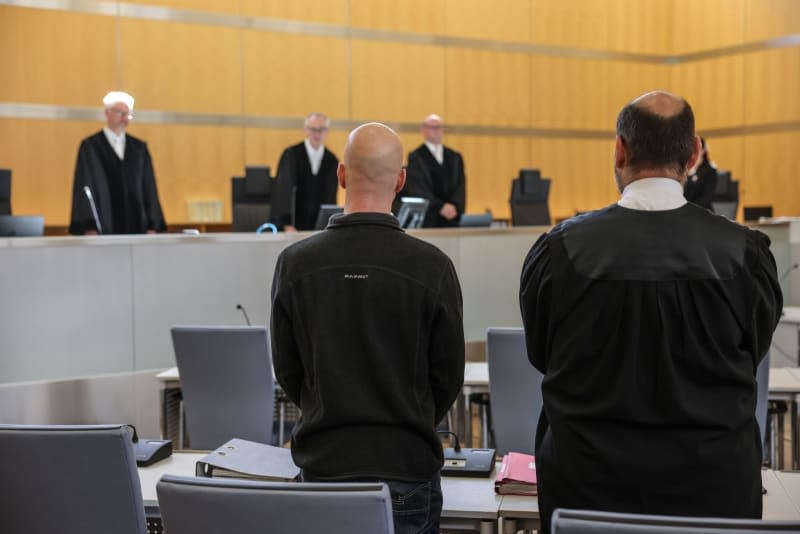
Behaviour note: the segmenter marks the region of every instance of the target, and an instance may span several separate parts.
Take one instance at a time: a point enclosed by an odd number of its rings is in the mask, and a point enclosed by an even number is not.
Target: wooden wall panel
[[[356,120],[407,121],[420,120],[429,113],[443,113],[445,105],[445,53],[441,47],[370,41],[352,41],[352,118]]]
[[[800,198],[800,182],[797,178],[800,174],[800,159],[796,156],[797,148],[800,144],[800,132],[791,132],[748,136],[745,139],[745,168],[740,185],[740,205],[772,205],[774,216],[799,215],[798,200]]]
[[[470,49],[447,48],[446,53],[445,106],[447,111],[445,118],[452,123],[480,125],[509,126],[528,126],[530,122],[530,96],[531,92],[530,77],[530,55]]]
[[[78,148],[81,140],[99,130],[102,125],[92,122],[0,119],[0,168],[12,168],[12,212],[17,215],[36,214],[44,215],[46,225],[65,225],[69,223],[69,215],[71,207],[73,176]]]
[[[744,105],[745,123],[756,124],[800,120],[800,51],[799,47],[752,53],[745,55],[744,87],[745,101]]]
[[[444,34],[445,0],[406,0],[399,2],[392,0],[350,0],[351,23],[354,27],[439,35]]]
[[[779,37],[800,32],[800,3],[796,0],[746,0],[745,42],[756,41]]]
[[[644,1],[640,0],[610,0],[604,3],[609,13],[608,24],[608,48],[612,50],[630,52],[653,54],[668,54],[672,43],[672,33],[673,26],[680,19],[677,15],[673,16],[673,2],[661,0]]]
[[[528,42],[530,34],[530,0],[496,0],[489,2],[482,0],[445,0],[445,34],[452,36],[509,41]]]
[[[348,0],[307,0],[297,1],[275,0],[240,0],[242,15],[251,16],[294,20],[307,22],[343,25],[347,24],[349,17]]]
[[[747,0],[705,0],[701,2],[694,0],[673,0],[674,18],[671,47],[674,54],[682,54],[736,45],[742,43],[744,37],[745,17],[745,4]]]
[[[248,115],[303,117],[313,111],[320,111],[331,117],[345,117],[349,116],[348,91],[349,66],[348,61],[348,43],[341,39],[302,35],[281,34],[256,31],[245,31],[243,37],[243,57],[244,71],[237,76],[244,76],[244,113]]]
[[[90,106],[100,106],[103,95],[117,85],[115,23],[113,18],[82,14],[8,7],[2,6],[0,10],[0,72],[3,80],[0,84],[0,101]]]
[[[610,136],[608,140],[591,140],[540,138],[532,140],[531,167],[539,168],[544,176],[552,179],[549,203],[552,218],[559,220],[573,216],[577,211],[587,211],[600,208],[618,200],[619,196],[614,180],[613,167],[614,139]]]
[[[609,129],[607,102],[609,86],[608,79],[609,61],[546,56],[533,56],[531,60],[531,90],[528,97],[531,101],[531,124],[537,127],[567,129]]]
[[[237,114],[241,112],[242,76],[240,40],[237,30],[231,28],[122,18],[120,22],[121,60],[123,87],[137,98],[137,106],[149,109],[190,112]]]
[[[461,153],[464,159],[467,186],[466,199],[466,213],[484,213],[488,208],[496,218],[510,218],[509,200],[511,189],[511,180],[516,177],[520,168],[530,166],[530,139],[525,137],[473,136],[460,136],[452,135],[445,138],[445,143]]]
[[[132,134],[146,141],[152,156],[162,208],[168,223],[187,222],[188,218],[187,202],[193,200],[221,200],[223,204],[223,220],[230,220],[230,177],[241,174],[244,170],[243,137],[242,129],[210,126],[147,124],[139,124],[129,129]]]
[[[742,124],[744,119],[745,101],[744,58],[740,55],[736,55],[687,63],[672,67],[671,91],[686,98],[692,107],[695,114],[697,129],[701,131],[714,128],[734,127]]]
[[[568,2],[548,0],[531,0],[531,42],[538,44],[565,47],[596,49],[607,49],[609,40],[609,25],[610,11],[607,5],[607,0],[572,0]]]

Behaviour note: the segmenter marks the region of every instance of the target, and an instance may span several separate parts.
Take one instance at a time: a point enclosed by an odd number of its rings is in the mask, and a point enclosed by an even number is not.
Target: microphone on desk
[[[244,316],[245,319],[248,326],[251,326],[251,323],[245,309],[242,305],[237,303],[236,308],[241,311]]]
[[[459,441],[457,434],[453,432],[442,430],[437,430],[437,433],[441,434],[446,435],[452,436],[454,443],[453,450],[456,452],[460,452],[461,449]]]
[[[102,230],[101,225],[96,207],[90,187],[88,185],[83,187],[83,191],[89,202],[93,217],[96,227],[98,234],[103,234]]]

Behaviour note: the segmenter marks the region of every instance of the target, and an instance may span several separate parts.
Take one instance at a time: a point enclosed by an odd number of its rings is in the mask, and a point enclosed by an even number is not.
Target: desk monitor
[[[44,231],[44,216],[22,216],[0,215],[0,237],[31,237],[42,236]]]
[[[325,229],[331,216],[342,213],[344,209],[343,206],[332,204],[321,204],[316,220],[314,230],[321,230]]]
[[[486,213],[480,214],[463,214],[459,222],[460,227],[490,227],[493,220],[493,217],[491,211],[487,211]]]
[[[11,207],[10,203],[11,193],[11,169],[0,169],[0,215],[11,215]]]
[[[401,197],[400,202],[400,208],[397,217],[401,227],[406,228],[414,229],[422,227],[429,204],[427,199],[416,197]]]
[[[729,197],[732,193],[731,188],[732,182],[731,175],[730,171],[722,170],[717,170],[717,179],[715,187],[714,196],[717,197]]]
[[[772,206],[743,206],[743,217],[745,221],[758,221],[762,218],[771,218],[773,215],[773,210]]]

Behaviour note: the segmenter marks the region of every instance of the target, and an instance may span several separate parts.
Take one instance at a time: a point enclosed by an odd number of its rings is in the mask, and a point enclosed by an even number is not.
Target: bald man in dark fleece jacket
[[[443,450],[435,429],[456,398],[463,384],[464,346],[461,291],[452,261],[436,247],[406,234],[391,213],[392,199],[404,185],[403,148],[396,133],[384,125],[370,122],[350,133],[337,178],[346,195],[344,214],[332,217],[326,229],[285,249],[278,259],[272,287],[272,342],[276,377],[288,396],[300,407],[302,415],[292,434],[292,454],[306,481],[379,481],[387,483],[392,494],[395,533],[438,533],[442,502],[439,471],[443,461]]]

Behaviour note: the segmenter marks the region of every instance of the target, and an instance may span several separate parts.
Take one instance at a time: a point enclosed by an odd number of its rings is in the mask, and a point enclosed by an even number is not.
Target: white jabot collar
[[[660,211],[676,209],[681,207],[687,203],[683,192],[683,188],[679,182],[670,178],[655,177],[639,179],[626,186],[617,204],[622,207],[631,209],[647,211]]]
[[[432,154],[436,160],[440,165],[443,165],[443,145],[437,145],[427,141],[425,141],[425,144]]]

